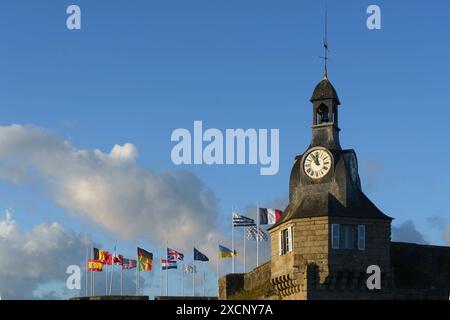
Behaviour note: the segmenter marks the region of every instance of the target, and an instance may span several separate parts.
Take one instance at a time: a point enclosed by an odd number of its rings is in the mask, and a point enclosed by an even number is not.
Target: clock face
[[[356,159],[354,155],[352,155],[350,159],[350,175],[353,183],[356,184],[357,182],[357,176],[358,176],[357,172],[358,172]]]
[[[322,149],[317,149],[319,150],[314,150],[309,153],[306,157],[304,163],[304,171],[310,178],[314,179],[318,179],[324,177],[330,170],[331,166],[331,162],[332,162],[330,153]]]

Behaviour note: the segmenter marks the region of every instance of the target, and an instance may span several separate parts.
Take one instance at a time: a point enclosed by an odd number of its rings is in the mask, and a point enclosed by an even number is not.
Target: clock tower
[[[357,158],[354,150],[341,148],[339,137],[338,114],[340,103],[336,90],[328,79],[326,71],[324,77],[315,88],[310,100],[312,104],[312,137],[310,145],[304,153],[296,157],[290,176],[289,189],[289,203],[281,218],[269,231],[271,239],[271,280],[281,299],[378,299],[389,298],[391,290],[390,250],[391,218],[380,211],[368,198],[361,189]],[[377,266],[381,272],[381,288],[370,290],[367,286],[368,272],[370,266]]]

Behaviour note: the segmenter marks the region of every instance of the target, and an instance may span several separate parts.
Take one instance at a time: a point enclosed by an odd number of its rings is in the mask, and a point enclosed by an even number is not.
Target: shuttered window
[[[283,255],[289,252],[293,252],[293,236],[292,227],[289,227],[289,228],[281,230],[279,234],[279,251],[280,255]]]
[[[365,245],[366,231],[365,225],[358,225],[358,249],[362,251],[366,250],[365,249]]]
[[[340,237],[340,228],[339,224],[332,224],[332,249],[339,249]]]

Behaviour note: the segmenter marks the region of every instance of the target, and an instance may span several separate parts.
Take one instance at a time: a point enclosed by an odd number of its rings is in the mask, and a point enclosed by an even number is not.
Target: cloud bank
[[[34,292],[38,287],[43,286],[50,282],[59,282],[61,288],[65,288],[65,283],[67,276],[65,272],[68,265],[81,265],[85,259],[86,249],[90,242],[86,236],[78,235],[66,229],[57,223],[37,225],[27,232],[22,232],[13,218],[11,212],[7,211],[0,223],[0,295],[5,299],[42,298],[39,292]]]
[[[185,250],[193,244],[216,242],[221,236],[217,220],[217,202],[214,192],[203,184],[194,174],[186,171],[155,172],[148,170],[134,162],[140,151],[132,144],[115,145],[108,154],[98,150],[83,150],[73,147],[70,143],[43,129],[31,126],[13,125],[0,128],[0,177],[18,184],[32,183],[42,187],[55,203],[69,211],[88,218],[118,239],[132,239],[146,237],[156,245],[164,245],[168,239],[171,245]]]
[[[398,225],[400,226],[393,226],[392,229],[392,240],[394,241],[401,242],[405,242],[421,244],[427,244],[423,236],[416,228],[412,220],[408,220]]]

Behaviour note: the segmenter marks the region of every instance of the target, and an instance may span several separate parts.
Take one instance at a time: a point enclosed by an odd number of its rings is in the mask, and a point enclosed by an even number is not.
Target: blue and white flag
[[[260,228],[258,228],[254,226],[251,226],[247,228],[247,230],[246,239],[250,241],[268,241],[269,238],[266,232]]]
[[[192,273],[196,273],[196,266],[191,263],[189,264],[184,264],[183,267],[183,271],[185,274]]]
[[[232,219],[233,225],[233,227],[243,227],[254,226],[256,225],[254,220],[252,219],[236,213],[233,213]]]

